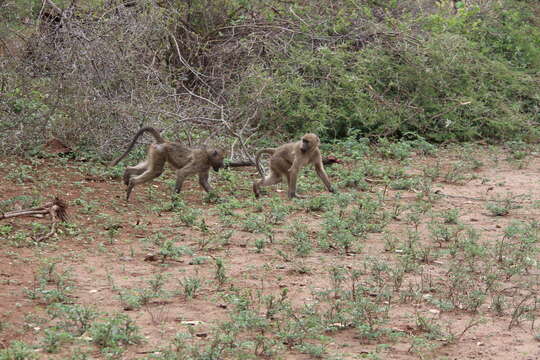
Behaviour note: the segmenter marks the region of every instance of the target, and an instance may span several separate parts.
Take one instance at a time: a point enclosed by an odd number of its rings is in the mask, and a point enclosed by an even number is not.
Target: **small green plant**
[[[88,201],[82,198],[78,198],[74,200],[74,204],[80,207],[82,213],[85,214],[93,214],[99,205],[96,201]]]
[[[16,183],[21,184],[31,181],[33,179],[32,174],[34,172],[32,166],[24,164],[19,164],[19,165],[12,169],[5,178],[8,180],[11,180]]]
[[[37,355],[32,347],[23,342],[19,341],[13,341],[7,348],[0,350],[0,360],[24,360],[37,359]]]
[[[359,167],[355,167],[351,169],[348,168],[342,169],[341,168],[339,178],[338,187],[343,188],[349,188],[353,187],[364,191],[369,190],[370,186],[366,179],[366,175],[363,168]]]
[[[70,305],[57,303],[48,307],[47,310],[52,319],[59,319],[57,327],[63,329],[76,336],[81,336],[90,328],[92,321],[98,316],[98,312],[95,309],[81,305]]]
[[[216,204],[220,202],[220,198],[219,193],[213,190],[213,191],[206,193],[203,199],[204,202],[210,204]]]
[[[444,224],[457,224],[460,215],[459,213],[459,209],[455,208],[456,209],[450,209],[442,211],[440,215],[443,220]]]
[[[361,131],[354,129],[349,128],[348,133],[346,138],[336,144],[342,146],[347,156],[354,160],[360,160],[364,158],[371,153],[368,139],[361,137]]]
[[[437,151],[437,147],[434,145],[428,142],[422,137],[416,134],[412,134],[418,138],[416,140],[408,141],[411,146],[418,154],[431,156],[435,155]]]
[[[267,241],[266,240],[265,238],[260,238],[260,237],[255,239],[254,243],[256,250],[257,253],[261,253],[266,246]]]
[[[132,310],[139,309],[143,305],[145,301],[149,301],[150,297],[148,292],[145,292],[144,300],[141,296],[140,291],[138,292],[134,290],[121,290],[119,294],[120,301],[123,305],[123,309],[127,311]]]
[[[491,200],[486,203],[486,209],[494,216],[505,216],[509,214],[511,210],[517,209],[521,207],[515,200],[511,193],[502,199],[500,198],[496,198]]]
[[[410,190],[415,188],[419,182],[418,178],[413,177],[409,177],[407,178],[401,178],[395,179],[389,182],[389,187],[394,190]]]
[[[0,228],[0,236],[7,236],[13,229],[13,227],[11,225],[7,224],[5,225],[1,225]]]
[[[289,235],[291,236],[291,242],[295,250],[297,255],[301,257],[305,257],[309,255],[312,250],[312,245],[309,234],[307,225],[299,222],[294,222],[291,227],[289,231]]]
[[[396,142],[392,143],[386,138],[379,138],[379,144],[378,149],[383,157],[395,159],[400,160],[404,160],[410,157],[411,153],[412,147],[407,141]]]
[[[187,226],[194,226],[202,213],[201,210],[187,205],[179,196],[175,196],[169,204],[163,209],[156,209],[158,212],[162,210],[174,212],[176,216],[180,222]]]
[[[26,295],[31,299],[38,300],[45,304],[62,303],[71,303],[71,294],[73,290],[73,281],[68,270],[59,273],[56,269],[56,261],[49,261],[40,267],[36,275],[35,273],[33,287],[30,289],[25,289]]]
[[[177,259],[185,254],[192,255],[193,251],[189,247],[181,245],[176,245],[176,241],[173,239],[167,239],[159,246],[158,253],[163,263],[168,259]]]
[[[192,258],[189,263],[191,265],[201,265],[206,263],[209,259],[209,257],[205,256],[197,256],[193,258]]]
[[[529,320],[534,324],[536,317],[536,312],[538,308],[538,301],[537,294],[533,292],[522,296],[517,302],[514,306],[513,310],[511,314],[511,319],[507,329],[510,329],[515,326],[519,326],[520,323],[524,321]]]
[[[516,221],[512,221],[504,230],[504,235],[496,242],[494,254],[496,260],[504,272],[507,278],[520,274],[528,273],[531,269],[537,266],[536,256],[540,250],[537,245],[539,241],[540,235],[538,222],[534,221],[527,223]]]
[[[436,222],[433,222],[428,225],[433,241],[437,243],[441,246],[445,243],[450,243],[455,242],[459,240],[459,234],[464,230],[463,226],[446,225],[446,223],[441,224]]]
[[[470,173],[471,169],[469,165],[466,161],[460,161],[453,163],[446,173],[443,175],[445,183],[454,184],[464,184],[469,181],[470,181],[472,177]]]
[[[273,225],[279,224],[283,222],[286,217],[290,212],[290,207],[284,204],[282,200],[278,197],[273,197],[270,201],[270,210],[266,212],[266,222]]]
[[[432,182],[438,179],[441,175],[441,165],[439,161],[438,160],[435,164],[431,164],[423,167],[422,169],[422,173],[423,177],[424,177],[432,181]]]
[[[531,152],[530,145],[526,143],[522,140],[517,140],[513,141],[509,141],[505,143],[506,147],[509,149],[510,153],[510,159],[515,160],[522,160],[526,158]]]
[[[157,273],[151,278],[147,281],[149,288],[153,294],[157,296],[161,294],[162,294],[164,285],[166,284],[167,278],[168,278],[166,274],[161,273]]]
[[[69,359],[70,360],[91,360],[90,351],[86,351],[82,349],[76,348],[72,351],[72,353]]]
[[[30,208],[38,206],[40,202],[40,198],[31,196],[24,195],[20,195],[6,200],[0,200],[0,212],[6,212],[14,210],[14,206],[16,205],[22,208]]]
[[[261,214],[249,214],[246,218],[242,223],[243,230],[254,233],[267,233],[270,229],[269,224],[265,220],[265,216]]]
[[[435,319],[431,319],[425,316],[424,316],[417,312],[416,314],[416,325],[418,329],[425,333],[425,337],[431,340],[442,338],[444,335],[444,333],[441,326],[437,323]]]
[[[141,342],[142,338],[138,333],[138,328],[128,316],[123,314],[117,314],[112,317],[102,321],[94,323],[89,330],[89,333],[93,341],[104,353],[119,354],[123,352],[122,346],[132,344],[137,344]]]
[[[310,358],[317,359],[323,359],[327,352],[327,347],[323,344],[313,344],[305,342],[301,344],[300,344],[295,347],[295,349],[302,353],[304,353],[310,356]]]
[[[325,195],[320,196],[312,197],[308,199],[301,202],[302,206],[306,209],[307,212],[329,211],[333,209],[335,205],[334,199],[332,197]]]
[[[202,281],[197,277],[187,277],[179,281],[179,283],[182,288],[182,293],[189,299],[195,298],[202,285]]]
[[[57,353],[62,345],[72,342],[74,339],[73,335],[67,332],[61,331],[55,328],[50,328],[45,330],[45,335],[42,341],[43,349],[48,353]]]
[[[222,259],[220,258],[215,258],[215,265],[216,265],[214,278],[218,283],[218,287],[221,287],[220,288],[224,285],[227,280],[227,278],[224,263]]]
[[[505,298],[504,296],[500,294],[496,294],[492,299],[491,305],[490,307],[495,314],[499,316],[500,316],[504,315],[504,311],[506,307],[506,303]]]

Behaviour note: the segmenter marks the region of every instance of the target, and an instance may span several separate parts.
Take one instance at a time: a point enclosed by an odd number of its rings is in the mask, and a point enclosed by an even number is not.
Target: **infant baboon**
[[[288,185],[288,198],[299,197],[296,192],[296,186],[298,174],[301,168],[309,164],[313,164],[318,176],[323,182],[329,192],[335,192],[324,169],[319,148],[320,141],[317,135],[313,134],[305,134],[299,142],[288,143],[275,148],[262,149],[257,152],[256,157],[256,166],[260,169],[259,159],[262,154],[266,153],[271,155],[270,162],[270,173],[266,178],[253,182],[253,190],[256,198],[260,197],[260,187],[276,184],[281,182],[283,176],[287,177]]]
[[[155,139],[157,143],[151,144],[149,147],[146,160],[132,167],[126,167],[123,178],[124,184],[127,185],[126,196],[127,202],[135,185],[147,182],[161,175],[166,161],[176,170],[176,179],[175,192],[180,193],[185,178],[191,175],[198,174],[199,178],[199,183],[206,192],[210,192],[212,190],[208,182],[209,172],[211,167],[216,171],[223,167],[223,162],[224,154],[222,150],[201,148],[199,149],[191,149],[180,143],[165,141],[161,136],[157,130],[151,127],[143,127],[137,133],[131,142],[124,154],[110,163],[111,167],[115,165],[120,161],[131,151],[139,137],[145,132],[149,132]]]

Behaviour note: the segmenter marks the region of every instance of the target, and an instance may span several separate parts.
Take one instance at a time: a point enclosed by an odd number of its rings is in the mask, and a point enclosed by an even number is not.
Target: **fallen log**
[[[66,213],[67,206],[64,201],[56,197],[53,201],[45,203],[44,206],[27,209],[25,209],[3,213],[0,214],[0,220],[19,216],[29,216],[41,214],[42,215],[50,214],[56,218],[60,219],[61,221],[65,221],[67,218],[67,211]]]
[[[67,220],[67,205],[64,201],[57,197],[53,201],[45,203],[43,206],[39,207],[8,212],[0,214],[0,220],[10,218],[21,216],[44,216],[48,214],[50,215],[52,224],[51,225],[51,231],[48,233],[38,238],[34,239],[36,242],[40,242],[52,236],[56,233],[56,226],[58,222]]]

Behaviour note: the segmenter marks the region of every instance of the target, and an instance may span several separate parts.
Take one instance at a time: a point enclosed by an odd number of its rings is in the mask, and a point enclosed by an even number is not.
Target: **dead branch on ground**
[[[44,216],[48,214],[51,216],[51,228],[50,232],[33,240],[40,242],[49,238],[56,233],[56,227],[59,221],[67,221],[67,205],[61,198],[55,197],[53,201],[45,203],[42,207],[38,207],[8,212],[0,214],[0,220],[10,218],[21,216]]]

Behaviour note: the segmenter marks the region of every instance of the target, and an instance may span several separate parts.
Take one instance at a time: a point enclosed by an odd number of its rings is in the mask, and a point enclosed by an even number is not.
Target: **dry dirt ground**
[[[352,160],[332,166],[328,174],[340,186],[337,204],[310,172],[300,179],[307,200],[286,200],[283,186],[273,186],[261,200],[254,201],[249,184],[257,177],[253,168],[224,171],[210,179],[222,199],[209,198],[199,189],[195,178],[186,184],[178,206],[171,203],[172,172],[166,172],[158,181],[135,188],[131,202],[126,204],[120,174],[95,163],[54,157],[11,160],[0,165],[0,212],[35,206],[57,195],[68,203],[69,222],[59,225],[55,236],[37,244],[33,239],[49,230],[49,218],[13,218],[0,220],[0,348],[7,349],[15,339],[25,342],[38,359],[75,359],[212,358],[345,359],[540,359],[538,323],[538,224],[540,209],[540,158],[532,151],[515,157],[505,149],[476,146],[471,149],[440,150],[435,156],[414,155],[401,161],[374,156],[366,161],[382,171],[364,176],[368,183],[338,182],[359,164]],[[98,314],[90,323],[104,322],[118,314],[125,314],[135,323],[141,338],[138,344],[119,343],[116,355],[97,342],[90,331],[67,331],[61,316],[53,316],[51,309],[57,305],[82,305]],[[341,230],[331,222],[350,219],[355,208],[358,216]],[[215,357],[201,355],[204,349],[210,349],[225,348]],[[173,340],[178,333],[193,336],[181,344]],[[66,341],[50,334],[63,330],[71,334]],[[349,227],[364,224],[364,228],[351,233]],[[189,297],[189,284],[199,284]],[[218,324],[238,324],[235,330]],[[226,341],[219,337],[225,333],[233,338]],[[5,354],[0,359],[16,359]]]

